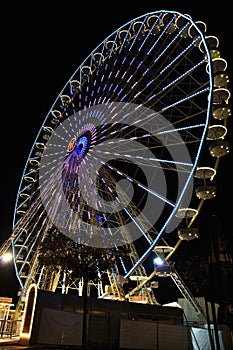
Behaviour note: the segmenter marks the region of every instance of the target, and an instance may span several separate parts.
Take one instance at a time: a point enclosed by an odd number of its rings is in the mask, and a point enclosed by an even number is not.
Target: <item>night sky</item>
[[[196,21],[200,20],[206,22],[208,34],[217,36],[220,42],[219,48],[222,56],[228,63],[228,73],[232,72],[232,39],[230,35],[232,19],[228,8],[221,8],[221,2],[215,7],[203,9],[196,1],[181,2],[185,5],[176,7],[174,1],[156,1],[140,2],[128,1],[105,7],[99,2],[94,5],[87,2],[82,2],[82,9],[78,7],[78,1],[75,8],[71,2],[56,6],[53,12],[39,2],[30,7],[20,4],[18,8],[14,7],[14,16],[10,8],[2,13],[7,23],[2,30],[1,49],[2,72],[1,79],[2,92],[1,133],[1,151],[2,155],[1,168],[0,207],[0,245],[11,236],[15,202],[21,178],[26,161],[38,131],[54,101],[61,90],[73,73],[96,46],[119,27],[134,18],[149,12],[163,10],[173,10],[189,15]],[[233,213],[232,198],[232,163],[233,157],[232,152],[220,161],[220,166],[216,177],[217,185],[217,197],[207,202],[200,215],[201,227],[202,232],[207,229],[207,222],[213,214],[218,216],[223,224],[225,232],[229,240],[233,240],[232,217]],[[0,296],[10,296],[15,297],[18,287],[12,262],[9,266],[0,265]],[[228,137],[233,151],[232,132],[232,116],[228,123]],[[203,247],[203,241],[192,243],[197,255]],[[232,92],[232,76],[229,87]],[[180,254],[184,253],[180,248]]]

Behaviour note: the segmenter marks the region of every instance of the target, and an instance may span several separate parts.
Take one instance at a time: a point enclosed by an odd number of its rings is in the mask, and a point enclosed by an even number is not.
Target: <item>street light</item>
[[[3,263],[7,263],[11,261],[12,259],[12,254],[9,252],[8,252],[4,254],[1,259]]]

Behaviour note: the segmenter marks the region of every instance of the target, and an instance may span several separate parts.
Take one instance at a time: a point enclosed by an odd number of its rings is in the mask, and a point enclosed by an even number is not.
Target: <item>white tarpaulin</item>
[[[198,350],[203,349],[208,350],[212,350],[211,343],[210,344],[209,334],[207,329],[195,328],[193,326],[192,331],[192,336],[193,350]],[[219,330],[218,335],[219,341],[221,350],[229,350],[225,347],[224,347],[223,341],[222,338],[222,332],[220,331]],[[211,329],[213,338],[214,340],[214,336],[213,329]],[[230,346],[229,349],[230,350]]]
[[[164,350],[170,349],[177,350],[186,350],[190,348],[191,337],[189,333],[189,329],[187,327],[183,327],[172,325],[161,324],[154,322],[148,322],[136,320],[126,320],[122,319],[120,327],[120,348],[134,349],[155,350],[155,349]]]
[[[82,344],[82,326],[83,318],[82,314],[67,312],[60,310],[51,309],[47,308],[43,308],[40,323],[37,342],[40,344],[67,345],[75,345],[77,346]]]

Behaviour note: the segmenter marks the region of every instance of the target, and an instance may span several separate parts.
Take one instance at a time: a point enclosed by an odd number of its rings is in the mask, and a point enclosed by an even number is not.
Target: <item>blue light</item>
[[[82,155],[82,156],[84,155],[86,150],[87,150],[88,144],[88,140],[86,136],[81,136],[83,137],[80,137],[77,141],[76,145],[75,150],[78,155]]]
[[[164,261],[160,258],[162,257],[157,257],[153,260],[154,266],[160,266],[164,264]]]

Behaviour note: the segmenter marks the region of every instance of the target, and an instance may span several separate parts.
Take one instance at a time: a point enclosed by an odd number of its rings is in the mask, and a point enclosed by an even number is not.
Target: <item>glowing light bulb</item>
[[[6,263],[12,260],[12,254],[10,253],[5,253],[2,258],[2,260],[5,264]]]
[[[158,266],[163,265],[164,261],[160,258],[162,257],[156,257],[154,260],[154,265],[158,265],[156,266],[160,265]]]

